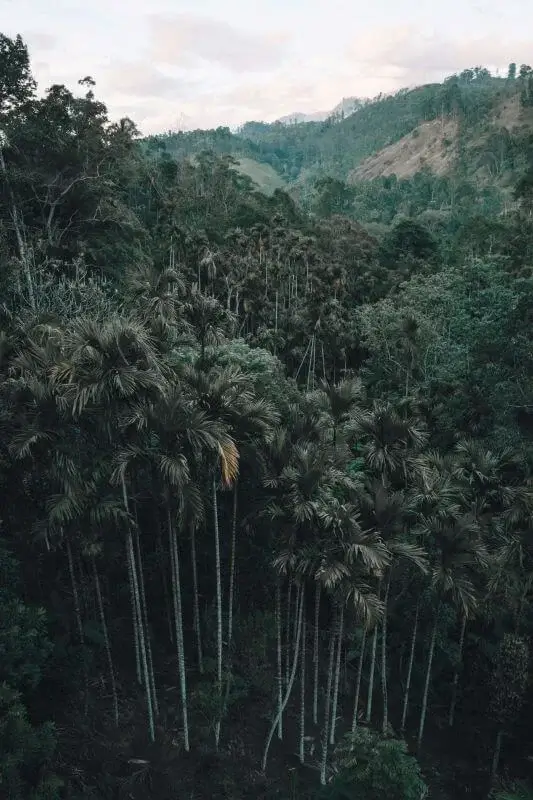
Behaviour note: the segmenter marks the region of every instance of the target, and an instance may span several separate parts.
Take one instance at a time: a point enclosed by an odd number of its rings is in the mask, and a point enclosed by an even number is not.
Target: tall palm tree
[[[393,491],[380,479],[368,483],[366,491],[361,497],[365,522],[379,533],[390,555],[390,565],[385,568],[383,576],[383,599],[384,609],[381,626],[382,631],[381,642],[381,677],[383,700],[383,709],[382,732],[386,733],[388,726],[387,654],[387,628],[388,606],[392,575],[395,564],[403,560],[423,572],[427,572],[427,561],[424,550],[414,541],[408,541],[412,533],[408,535],[407,516],[410,510],[408,499],[403,491]],[[377,641],[377,631],[374,631],[373,652]],[[369,692],[369,705],[371,709],[372,692],[370,687]]]
[[[176,636],[184,728],[185,748],[189,749],[188,712],[183,629],[182,596],[177,523],[182,523],[186,518],[195,520],[202,517],[203,510],[201,496],[193,481],[195,470],[203,461],[204,457],[221,459],[221,468],[224,480],[234,479],[237,462],[235,446],[222,423],[211,418],[206,411],[199,409],[181,385],[176,384],[166,391],[157,402],[137,403],[122,417],[121,424],[125,432],[129,432],[130,445],[118,453],[114,480],[123,480],[128,464],[135,458],[140,458],[150,465],[150,469],[163,488],[163,496],[167,514]],[[136,444],[131,444],[133,430],[141,437]]]
[[[223,457],[221,452],[220,471],[222,483],[226,488],[235,487],[238,471],[239,450],[235,442],[240,436],[242,442],[247,443],[258,433],[264,434],[276,420],[275,413],[268,403],[256,400],[250,378],[237,368],[231,367],[219,369],[213,367],[207,371],[194,366],[183,369],[183,377],[192,392],[199,406],[226,426],[233,446],[232,454],[228,451]],[[217,680],[222,691],[223,636],[222,609],[222,582],[220,552],[220,537],[218,511],[218,462],[211,472],[211,487],[215,540],[217,620]],[[235,555],[235,543],[237,520],[236,494],[234,494],[231,543],[230,588],[228,632],[232,634]],[[220,734],[220,720],[216,724],[215,736],[217,747]]]
[[[502,584],[500,580],[512,560],[512,553],[517,540],[515,532],[528,527],[533,504],[533,493],[527,483],[527,474],[524,457],[510,449],[494,451],[473,440],[465,439],[457,443],[453,451],[452,474],[459,484],[467,502],[479,525],[484,540],[494,552],[489,575],[489,591],[497,590]],[[453,727],[458,690],[460,669],[468,617],[463,613],[461,617],[458,657],[454,671],[449,713],[449,726]],[[503,573],[499,567],[504,567]]]
[[[443,602],[448,596],[460,611],[468,616],[474,611],[477,601],[475,586],[476,571],[484,567],[487,562],[486,550],[481,539],[479,527],[475,518],[470,515],[463,515],[458,517],[425,519],[421,522],[420,533],[428,538],[428,548],[431,564],[431,585],[434,597],[434,615],[427,660],[426,673],[417,742],[419,750],[422,742],[427,710],[428,698],[436,639]]]

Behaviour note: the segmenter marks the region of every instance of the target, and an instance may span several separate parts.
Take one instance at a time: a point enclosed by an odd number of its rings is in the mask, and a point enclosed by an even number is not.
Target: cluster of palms
[[[307,729],[322,727],[320,778],[326,782],[328,753],[347,718],[353,729],[360,723],[365,658],[369,661],[365,721],[374,722],[375,677],[379,650],[383,733],[389,732],[388,684],[394,677],[388,663],[388,628],[395,623],[392,609],[398,594],[408,592],[413,604],[413,627],[401,718],[392,722],[403,732],[407,724],[414,659],[426,660],[417,737],[422,744],[439,620],[445,603],[458,611],[461,651],[467,623],[486,597],[504,593],[519,626],[530,585],[526,536],[532,501],[522,462],[508,454],[494,455],[475,442],[463,441],[446,458],[428,449],[429,434],[410,406],[367,402],[360,382],[352,379],[306,392],[289,383],[270,386],[268,400],[261,396],[253,374],[220,362],[230,318],[214,298],[187,287],[173,268],[159,275],[136,275],[130,286],[129,304],[111,318],[12,322],[3,350],[2,414],[7,482],[18,499],[4,519],[12,530],[24,528],[50,552],[64,546],[80,646],[86,643],[77,561],[89,564],[102,632],[115,720],[118,725],[120,705],[114,658],[116,646],[107,630],[111,604],[102,589],[110,546],[122,554],[119,571],[130,590],[132,663],[146,700],[150,738],[155,739],[159,710],[156,637],[150,600],[155,584],[163,586],[170,636],[176,649],[184,748],[189,750],[189,676],[204,672],[205,622],[200,610],[199,581],[206,569],[197,556],[197,531],[209,534],[214,552],[213,605],[216,621],[213,679],[217,700],[213,731],[218,748],[231,682],[240,549],[238,534],[243,525],[272,533],[266,558],[272,565],[272,607],[276,632],[271,652],[276,674],[273,718],[261,761],[265,770],[272,736],[283,738],[287,708],[299,676],[299,755],[304,761]],[[363,631],[350,707],[341,709],[340,677],[343,650],[353,641],[356,627]],[[422,597],[433,607],[427,652],[421,652],[420,609]],[[453,725],[459,682],[458,667],[450,691],[450,721]],[[186,636],[185,608],[192,608],[194,640]],[[222,502],[230,522],[222,532],[218,517]],[[157,568],[148,570],[145,557],[155,551]],[[220,489],[232,489],[231,503],[220,499]],[[221,538],[229,559],[222,565]],[[183,573],[185,553],[192,570]]]
[[[323,704],[321,778],[325,782],[328,746],[335,744],[342,649],[350,646],[356,626],[362,629],[353,698],[352,731],[356,728],[362,712],[360,708],[363,664],[367,657],[368,671],[365,723],[375,722],[373,712],[378,645],[380,652],[382,731],[390,734],[388,684],[403,677],[388,669],[387,625],[395,620],[391,610],[397,597],[409,591],[413,606],[413,621],[401,716],[394,724],[403,734],[407,723],[415,654],[424,660],[424,682],[421,693],[417,740],[421,747],[426,720],[437,634],[445,604],[458,614],[460,663],[468,620],[513,577],[520,573],[517,561],[531,509],[532,494],[525,481],[523,462],[508,453],[494,454],[473,441],[461,441],[446,459],[427,448],[428,435],[418,420],[406,409],[375,402],[367,411],[359,405],[360,386],[353,380],[307,396],[316,410],[314,443],[295,445],[290,462],[272,484],[281,492],[281,500],[268,507],[279,525],[283,543],[275,564],[288,579],[287,603],[296,589],[292,615],[298,615],[309,583],[315,591],[313,662],[315,666],[313,690],[313,723],[317,723],[319,628],[321,597],[328,596],[329,613],[326,682]],[[303,633],[300,658],[301,688],[300,758],[304,760],[306,653]],[[420,652],[424,636],[418,625],[422,602],[431,609],[426,653]],[[458,662],[450,689],[449,725],[454,725],[460,671]],[[294,665],[298,659],[300,621],[293,626]],[[280,687],[277,716],[278,736],[285,701]],[[282,686],[281,659],[278,653],[278,682]],[[359,457],[349,459],[355,441]],[[371,637],[369,653],[364,652]]]

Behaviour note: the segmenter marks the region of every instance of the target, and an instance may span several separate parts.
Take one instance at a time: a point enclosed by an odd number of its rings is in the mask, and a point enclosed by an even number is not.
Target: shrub
[[[402,740],[391,738],[382,738],[378,733],[361,727],[353,734],[348,734],[338,747],[335,756],[336,777],[320,794],[321,800],[351,800],[354,796],[361,800],[422,800],[427,794],[427,787],[422,778],[419,764],[416,759],[408,754],[406,743]]]

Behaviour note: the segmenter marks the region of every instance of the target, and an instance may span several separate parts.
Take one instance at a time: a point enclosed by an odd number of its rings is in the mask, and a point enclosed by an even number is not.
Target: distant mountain
[[[296,112],[283,116],[276,120],[276,123],[280,123],[288,125],[309,122],[318,122],[325,121],[330,116],[330,112],[321,111],[319,112],[308,113]]]
[[[330,118],[341,118],[349,116],[362,107],[367,101],[354,97],[343,98],[331,111],[320,111],[311,113],[295,112],[291,114],[280,117],[276,122],[288,125],[309,122],[323,122]]]

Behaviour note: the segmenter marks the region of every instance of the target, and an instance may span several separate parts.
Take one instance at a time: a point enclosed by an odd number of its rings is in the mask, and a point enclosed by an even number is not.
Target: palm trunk
[[[298,606],[296,601],[294,610],[292,630],[291,644],[288,652],[291,652],[295,645],[298,621]]]
[[[319,620],[320,608],[321,584],[317,582],[315,590],[315,603],[314,626],[314,644],[313,653],[314,675],[313,698],[313,723],[318,725],[318,689],[319,667]]]
[[[84,636],[79,595],[74,568],[74,561],[70,542],[68,537],[65,537],[66,541],[66,546],[68,561],[69,573],[71,582],[76,620],[81,647],[83,648],[85,643]]]
[[[354,707],[352,721],[352,733],[354,733],[357,727],[358,719],[359,701],[363,667],[364,661],[367,632],[366,625],[363,629],[363,635],[361,643],[361,648],[359,656],[358,668],[356,682],[356,687],[354,703]]]
[[[382,673],[381,677],[383,704],[383,709],[382,732],[385,735],[388,729],[388,696],[387,673],[387,621],[388,601],[392,569],[389,570],[384,600],[382,627],[382,642],[381,655]]]
[[[167,572],[165,568],[165,557],[162,539],[161,522],[159,510],[159,505],[156,501],[156,552],[163,590],[165,606],[169,631],[170,642],[174,643],[174,638],[172,620],[172,611],[171,606]],[[153,487],[154,496],[157,497],[155,487]]]
[[[215,726],[215,741],[216,749],[218,750],[220,735],[222,704],[222,665],[223,651],[222,628],[222,592],[220,546],[218,515],[216,475],[213,472],[212,485],[213,503],[215,546],[216,576],[217,629],[217,682],[219,701],[219,707],[218,716]]]
[[[75,575],[73,555],[69,538],[65,536],[69,572],[71,583],[75,612],[76,621],[82,654],[84,679],[84,688],[85,692],[84,709],[85,717],[88,713],[89,697],[89,680],[86,656],[85,651],[85,644],[79,594]]]
[[[149,725],[149,729],[151,741],[155,741],[155,729],[151,689],[144,631],[142,620],[139,589],[135,560],[135,556],[131,528],[129,528],[126,539],[127,560],[129,561],[129,574],[132,584],[132,594],[134,606],[133,611],[134,620],[136,619],[140,657],[146,694]],[[123,475],[121,480],[123,499],[125,509],[129,514],[129,506],[126,483]]]
[[[499,764],[501,749],[503,734],[503,730],[499,729],[497,734],[494,752],[492,761],[490,777],[490,786],[492,787],[496,779]]]
[[[118,728],[119,721],[118,698],[116,686],[115,675],[111,649],[107,625],[105,615],[99,577],[94,556],[92,559],[92,566],[99,613],[102,629],[109,671],[111,689],[113,698],[113,708],[115,724]]]
[[[338,613],[337,651],[337,653],[333,694],[332,713],[330,731],[330,736],[329,743],[333,746],[335,742],[335,735],[337,716],[337,710],[339,689],[341,660],[343,634],[344,612],[344,604],[342,604]]]
[[[326,785],[326,774],[328,750],[328,742],[330,715],[331,699],[331,693],[333,678],[334,657],[336,633],[332,631],[330,636],[329,655],[328,672],[326,692],[325,703],[325,713],[322,746],[322,753],[320,775],[320,781],[322,785]]]
[[[278,577],[276,584],[276,628],[277,650],[277,676],[278,698],[278,730],[277,735],[281,741],[283,736],[282,727],[282,712],[281,712],[283,700],[283,686],[282,663],[281,608],[281,594],[280,581]]]
[[[418,750],[420,750],[422,742],[426,716],[430,683],[431,679],[431,673],[435,647],[439,618],[440,607],[438,605],[435,615],[429,650],[424,689],[417,744]]]
[[[291,630],[291,614],[292,592],[292,581],[289,579],[287,595],[287,606],[286,637],[286,656],[285,679],[285,685],[288,684],[290,675],[291,653],[291,638],[290,634]]]
[[[366,721],[368,725],[371,721],[373,700],[374,684],[375,670],[377,647],[377,641],[379,625],[376,621],[376,623],[373,634],[372,645],[372,651],[370,669],[368,692],[367,702]],[[378,588],[377,595],[379,600],[381,588],[381,578],[378,584]]]
[[[236,537],[238,498],[238,485],[237,478],[234,485],[233,498],[232,529],[231,540],[230,570],[229,589],[228,624],[228,639],[227,646],[229,652],[231,648],[233,624],[234,585],[235,573]]]
[[[284,699],[281,707],[278,711],[272,723],[267,739],[262,761],[262,771],[266,771],[266,765],[270,746],[273,735],[278,725],[279,719],[283,713],[288,702],[293,686],[296,674],[298,661],[300,650],[300,639],[302,627],[303,611],[303,593],[300,587],[298,594],[297,604],[298,612],[298,623],[296,640],[291,674]]]
[[[138,683],[142,685],[141,658],[141,642],[140,623],[137,611],[137,607],[135,591],[134,568],[134,564],[130,558],[129,550],[127,547],[127,565],[130,588],[130,597],[132,609],[132,616],[136,665],[136,674]],[[129,505],[126,484],[124,476],[122,476],[121,483],[124,507],[127,513],[129,513]]]
[[[300,763],[304,764],[305,756],[304,748],[305,740],[305,686],[306,664],[306,619],[305,610],[302,614],[301,650],[301,659],[300,674],[301,678],[300,695],[300,732],[299,753]],[[302,595],[301,602],[304,606],[304,588],[302,588]]]
[[[195,633],[197,645],[197,650],[198,668],[201,675],[204,672],[203,659],[203,654],[199,605],[198,575],[197,570],[196,537],[196,531],[194,523],[191,527],[191,556],[193,584],[193,625]]]
[[[459,646],[459,658],[458,663],[455,669],[452,688],[452,694],[449,713],[449,727],[453,727],[454,723],[456,705],[457,701],[459,674],[462,663],[462,659],[466,626],[466,615],[463,614],[462,619]]]
[[[140,685],[142,682],[140,648],[140,641],[139,626],[135,601],[134,584],[131,562],[128,556],[127,561],[128,576],[130,589],[130,598],[132,610],[132,616],[134,643],[137,681]]]
[[[366,717],[365,719],[366,723],[370,723],[371,719],[373,698],[374,680],[377,645],[377,638],[379,625],[376,623],[373,634],[372,645],[370,669],[367,702]]]
[[[416,609],[414,625],[412,635],[410,652],[406,685],[404,696],[401,726],[400,730],[403,735],[405,730],[408,707],[410,689],[416,642],[418,626],[420,605],[420,598],[416,605]]]
[[[179,552],[176,532],[169,502],[167,500],[167,516],[169,536],[169,546],[171,558],[172,582],[172,589],[174,609],[175,629],[178,659],[178,666],[182,707],[184,742],[184,747],[187,753],[189,749],[188,706],[183,628],[183,616],[179,557]]]
[[[151,638],[147,610],[144,582],[144,574],[138,529],[136,527],[134,541],[138,566],[138,577],[140,592],[141,615],[146,637],[147,656],[151,693],[152,691],[154,713],[157,718],[159,711],[155,681],[152,653]]]
[[[135,607],[138,623],[140,651],[146,696],[149,724],[149,729],[151,741],[155,741],[155,729],[151,687],[144,630],[142,623],[139,588],[134,555],[133,538],[130,529],[127,535],[127,546],[128,558],[130,559]]]

